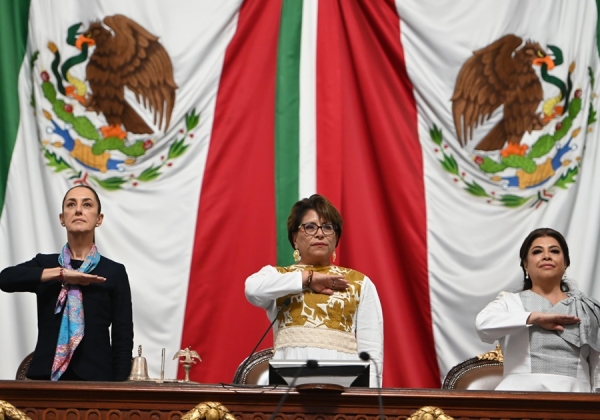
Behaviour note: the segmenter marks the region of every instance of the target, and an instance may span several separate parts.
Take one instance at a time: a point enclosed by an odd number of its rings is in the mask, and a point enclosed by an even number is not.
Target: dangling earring
[[[337,256],[335,251],[333,251],[332,258],[333,262],[337,261],[336,260],[336,258]]]
[[[526,272],[525,275],[525,279],[527,279],[528,281],[529,277],[528,272]]]
[[[301,257],[300,258],[300,253],[298,249],[296,249],[293,253],[293,257],[295,262],[296,262],[300,261]]]
[[[566,268],[563,275],[563,279],[566,279],[567,277]]]

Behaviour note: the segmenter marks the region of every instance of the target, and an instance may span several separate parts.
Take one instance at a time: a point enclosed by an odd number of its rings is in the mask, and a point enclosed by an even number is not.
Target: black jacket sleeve
[[[49,268],[47,264],[51,262],[48,255],[38,254],[35,258],[15,266],[5,268],[0,274],[0,290],[7,292],[28,292],[35,293],[40,285],[42,273],[45,268]],[[56,256],[56,262],[54,267],[58,266],[58,256]]]
[[[84,336],[74,353],[69,366],[80,379],[92,381],[125,381],[130,374],[133,343],[133,330],[131,294],[128,276],[124,266],[105,257],[101,257],[99,264],[91,273],[107,278],[105,282],[81,287],[83,299],[85,325]],[[62,286],[58,280],[41,281],[42,271],[46,268],[58,267],[58,254],[38,254],[35,258],[24,263],[4,269],[0,274],[0,290],[7,292],[31,292],[36,294],[38,326],[38,336],[35,351],[27,374],[28,378],[49,379],[62,317],[62,313],[55,314],[56,302]]]
[[[111,334],[113,361],[113,376],[115,381],[123,381],[127,379],[130,373],[131,369],[133,342],[132,304],[130,286],[127,273],[124,266],[120,265],[117,285],[112,292],[111,301],[112,299],[112,323]]]

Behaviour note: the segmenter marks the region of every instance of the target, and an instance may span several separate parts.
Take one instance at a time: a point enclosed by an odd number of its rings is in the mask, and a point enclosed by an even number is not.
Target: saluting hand
[[[331,295],[336,291],[342,291],[348,289],[348,281],[341,275],[336,275],[326,274],[315,272],[314,271],[312,280],[309,288],[315,292],[324,294]]]
[[[85,273],[60,267],[55,267],[51,268],[47,268],[42,271],[41,281],[44,282],[57,280],[68,284],[86,286],[92,283],[101,283],[107,280],[105,277]]]
[[[64,281],[67,284],[86,286],[92,283],[101,283],[106,281],[105,277],[85,273],[74,270],[67,270],[65,269],[63,273]]]
[[[580,322],[580,318],[572,315],[555,314],[551,314],[539,312],[532,312],[528,318],[527,323],[537,325],[547,330],[563,331],[564,329],[563,325],[568,325],[575,324]]]

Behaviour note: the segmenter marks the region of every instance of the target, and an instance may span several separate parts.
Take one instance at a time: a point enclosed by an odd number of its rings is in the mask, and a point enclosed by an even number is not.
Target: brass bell
[[[128,380],[135,381],[145,381],[149,380],[147,363],[146,359],[142,355],[142,347],[143,346],[139,345],[138,350],[138,356],[133,359],[131,372]]]

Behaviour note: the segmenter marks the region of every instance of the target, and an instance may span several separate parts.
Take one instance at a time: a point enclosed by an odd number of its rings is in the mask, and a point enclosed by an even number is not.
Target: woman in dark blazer
[[[67,242],[60,254],[39,254],[31,260],[3,270],[0,274],[0,289],[6,292],[31,292],[37,295],[38,337],[33,358],[26,375],[30,379],[105,381],[125,381],[130,373],[133,342],[133,330],[131,293],[127,274],[124,266],[100,255],[94,243],[95,228],[102,224],[101,204],[97,194],[90,186],[80,185],[70,189],[64,197],[60,219],[67,232]]]

